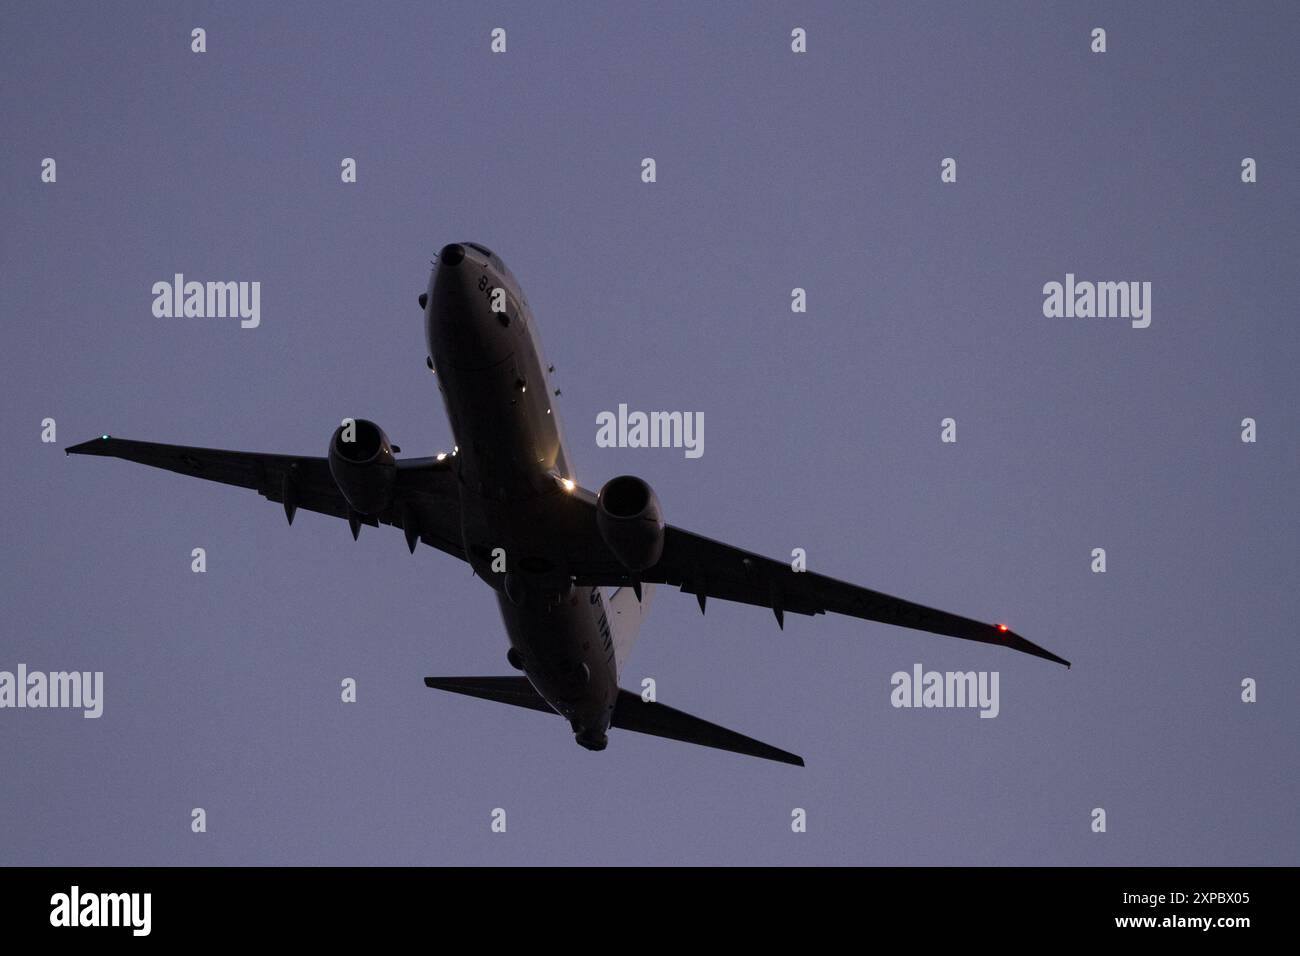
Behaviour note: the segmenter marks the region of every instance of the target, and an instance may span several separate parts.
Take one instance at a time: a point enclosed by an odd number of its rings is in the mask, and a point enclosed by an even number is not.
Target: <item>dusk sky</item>
[[[103,671],[104,713],[0,708],[0,864],[1297,864],[1300,487],[1300,195],[1298,122],[1300,7],[1295,4],[244,3],[8,4],[0,28],[0,273],[4,603],[0,671]],[[97,435],[319,456],[343,416],[373,418],[410,457],[451,450],[452,434],[428,369],[419,296],[438,248],[465,239],[493,248],[522,283],[562,396],[556,400],[578,479],[589,489],[629,472],[652,484],[671,524],[782,560],[803,547],[810,570],[1014,629],[1074,663],[1070,670],[1024,654],[849,618],[772,613],[660,589],[622,681],[631,690],[654,677],[660,701],[804,756],[802,769],[613,729],[604,753],[579,749],[563,719],[426,689],[425,675],[513,675],[495,595],[459,561],[425,546],[409,556],[401,535],[302,511],[293,524],[258,494],[118,461],[64,456],[62,449]],[[261,283],[259,327],[232,318],[155,318],[151,286],[174,277]],[[999,672],[1000,713],[891,706],[891,674],[925,670]],[[704,413],[705,451],[597,447],[597,414],[628,408]],[[1044,284],[1149,281],[1151,321],[1044,316]],[[357,680],[357,703],[339,701],[345,677]],[[507,811],[507,833],[490,832],[493,808]],[[194,807],[206,809],[207,833],[190,832]],[[489,50],[494,27],[507,30],[506,53]],[[807,30],[807,53],[791,51],[793,28]]]

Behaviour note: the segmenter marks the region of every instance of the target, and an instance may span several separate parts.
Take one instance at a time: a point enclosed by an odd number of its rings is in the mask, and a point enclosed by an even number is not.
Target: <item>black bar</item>
[[[34,936],[80,944],[148,939],[188,943],[285,939],[296,942],[378,941],[404,935],[447,946],[488,932],[495,945],[509,938],[544,947],[567,939],[569,948],[603,948],[612,938],[593,931],[603,921],[614,931],[667,941],[666,932],[726,928],[735,941],[751,933],[759,943],[772,925],[784,925],[796,934],[839,931],[858,939],[882,939],[884,933],[902,933],[919,945],[950,938],[969,942],[1067,940],[1099,937],[1182,942],[1197,938],[1232,943],[1260,930],[1279,934],[1291,920],[1281,912],[1295,882],[1294,868],[1120,868],[676,869],[629,867],[599,874],[584,869],[250,868],[0,868],[0,931],[7,942]],[[76,885],[82,914],[100,913],[101,894],[149,894],[149,934],[134,935],[143,925],[143,907],[126,909],[121,895],[109,899],[108,916],[119,906],[119,926],[54,926],[51,920],[71,922],[72,887]]]

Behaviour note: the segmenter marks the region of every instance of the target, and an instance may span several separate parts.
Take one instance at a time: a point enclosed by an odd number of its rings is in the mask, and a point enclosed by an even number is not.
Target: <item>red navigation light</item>
[[[1001,632],[1008,632],[1009,629],[1007,625],[1003,624],[998,624],[997,629]]]

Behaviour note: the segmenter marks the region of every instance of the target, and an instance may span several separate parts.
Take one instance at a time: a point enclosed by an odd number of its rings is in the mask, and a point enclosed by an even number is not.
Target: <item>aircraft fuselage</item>
[[[511,647],[510,658],[548,703],[569,720],[580,745],[603,750],[618,691],[614,646],[604,601],[598,588],[574,587],[559,548],[552,550],[531,514],[544,510],[548,497],[567,493],[561,479],[572,479],[558,415],[530,309],[516,280],[498,256],[467,242],[445,246],[430,276],[425,318],[429,354],[455,438],[454,466],[460,489],[464,551],[475,573],[495,590]]]

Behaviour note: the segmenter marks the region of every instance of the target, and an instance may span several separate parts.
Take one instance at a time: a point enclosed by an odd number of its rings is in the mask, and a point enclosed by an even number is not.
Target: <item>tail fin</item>
[[[620,690],[611,722],[612,727],[666,738],[799,766],[805,766],[801,757],[659,703],[646,703],[637,695],[625,690]],[[545,712],[555,713],[525,677],[427,677],[424,682],[429,687]]]
[[[643,584],[640,600],[632,587],[619,587],[610,597],[607,603],[607,614],[613,640],[617,673],[621,674],[625,663],[637,638],[648,609],[655,586],[651,584]]]

